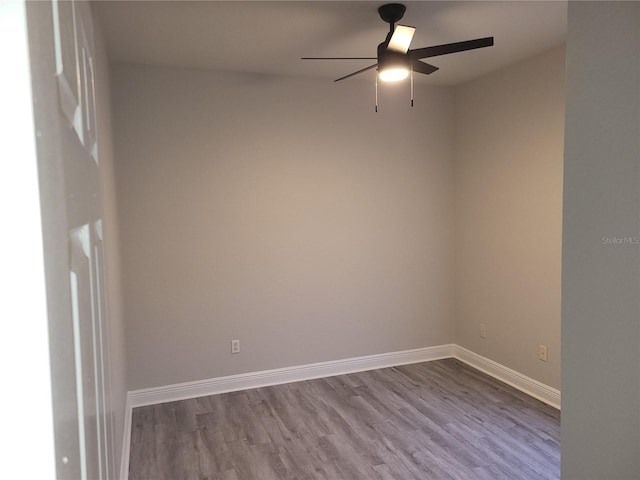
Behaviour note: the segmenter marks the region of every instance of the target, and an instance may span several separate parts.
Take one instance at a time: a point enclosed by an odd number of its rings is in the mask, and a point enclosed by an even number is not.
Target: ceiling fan
[[[406,8],[403,4],[391,3],[379,7],[378,12],[382,20],[390,24],[390,30],[384,42],[380,43],[377,48],[377,57],[303,57],[302,60],[377,60],[377,63],[334,80],[336,82],[349,78],[372,69],[377,68],[379,79],[387,82],[403,80],[414,72],[428,75],[438,70],[438,67],[434,66],[420,60],[422,59],[491,46],[495,43],[493,37],[489,37],[416,49],[409,49],[416,28],[402,25],[395,25],[404,15]]]

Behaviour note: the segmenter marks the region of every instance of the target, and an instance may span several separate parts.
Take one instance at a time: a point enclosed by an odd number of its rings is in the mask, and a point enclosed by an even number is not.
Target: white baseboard
[[[560,391],[455,344],[448,344],[411,350],[371,355],[241,374],[138,390],[128,392],[125,416],[125,429],[121,465],[121,480],[127,480],[128,476],[132,419],[132,409],[136,407],[242,390],[358,372],[363,371],[429,361],[453,357],[515,388],[560,410]]]
[[[454,356],[461,361],[521,391],[558,409],[561,409],[561,391],[531,378],[520,373],[494,361],[473,352],[459,345],[455,345]]]
[[[155,404],[235,391],[326,377],[407,364],[417,363],[450,357],[454,356],[454,344],[428,347],[410,350],[357,357],[297,366],[247,373],[164,386],[131,391],[127,394],[132,408],[146,405]]]

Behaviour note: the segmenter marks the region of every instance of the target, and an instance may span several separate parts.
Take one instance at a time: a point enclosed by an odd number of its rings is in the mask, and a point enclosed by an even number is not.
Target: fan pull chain
[[[414,81],[413,70],[413,66],[411,66],[410,71],[410,87],[411,93],[410,91],[411,101],[411,107],[414,107]]]
[[[377,114],[378,110],[378,76],[376,72],[375,79],[375,111]]]

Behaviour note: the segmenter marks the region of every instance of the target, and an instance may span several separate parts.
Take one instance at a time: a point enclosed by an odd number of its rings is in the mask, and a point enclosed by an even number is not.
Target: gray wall
[[[637,243],[640,229],[640,3],[576,2],[570,4],[567,49],[567,88],[562,281],[562,342],[563,356],[562,477],[567,480],[610,479],[639,479],[640,474],[640,247]],[[616,243],[615,237],[632,243]]]
[[[124,300],[129,367],[129,390],[251,371],[443,344],[453,342],[452,292],[452,96],[449,89],[417,88],[415,109],[409,106],[407,85],[390,86],[381,92],[380,113],[373,113],[373,81],[333,84],[329,81],[116,65],[112,75],[115,149],[123,263]],[[230,339],[241,339],[241,354],[230,355]]]
[[[560,388],[560,305],[564,99],[564,49],[560,48],[462,85],[455,92],[455,281],[456,343],[555,388]],[[540,343],[548,347],[548,362],[541,362],[537,356]],[[486,338],[480,338],[480,323],[486,324]]]
[[[116,464],[120,466],[122,448],[127,385],[126,351],[123,325],[120,259],[118,231],[118,216],[116,196],[110,101],[109,67],[99,19],[94,16],[96,73],[96,93],[97,129],[100,164],[100,175],[104,232],[104,247],[109,343],[109,357],[110,383],[108,405],[113,427],[113,450],[116,455]]]

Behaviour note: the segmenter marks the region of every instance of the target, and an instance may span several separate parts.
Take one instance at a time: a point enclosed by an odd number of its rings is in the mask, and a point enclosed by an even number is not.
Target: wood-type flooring
[[[432,480],[449,479],[472,480],[551,480],[560,478],[560,412],[549,406],[454,359],[435,361],[210,396],[133,409],[129,480],[353,480]]]

